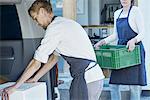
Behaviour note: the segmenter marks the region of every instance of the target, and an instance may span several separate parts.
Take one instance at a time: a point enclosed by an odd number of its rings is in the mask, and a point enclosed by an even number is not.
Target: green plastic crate
[[[135,65],[137,65],[141,63],[140,52],[140,46],[138,45],[137,44],[135,48],[132,52],[128,52],[128,51],[125,45],[116,45],[118,46],[110,45],[104,45],[106,46],[102,46],[97,50],[95,50],[97,61],[101,68],[114,69],[119,69],[129,67]]]

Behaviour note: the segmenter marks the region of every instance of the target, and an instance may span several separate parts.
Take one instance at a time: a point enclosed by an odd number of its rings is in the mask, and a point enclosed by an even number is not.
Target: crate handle
[[[113,55],[111,53],[107,52],[103,52],[102,55],[106,57],[111,57]]]

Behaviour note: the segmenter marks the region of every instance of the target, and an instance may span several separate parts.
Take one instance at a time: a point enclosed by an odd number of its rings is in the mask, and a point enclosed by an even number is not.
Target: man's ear
[[[45,14],[46,10],[44,8],[40,8],[39,13],[44,14]]]

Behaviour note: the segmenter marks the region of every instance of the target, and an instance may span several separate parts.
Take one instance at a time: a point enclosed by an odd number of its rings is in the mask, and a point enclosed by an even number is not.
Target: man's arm
[[[16,88],[20,87],[23,83],[31,77],[41,66],[41,62],[38,61],[34,59],[33,58],[27,67],[18,81],[16,82],[15,87]]]
[[[13,85],[8,87],[3,90],[0,90],[1,91],[5,91],[8,95],[12,93],[16,90],[16,88],[20,87],[24,82],[28,79],[40,68],[41,64],[42,63],[34,59],[32,59],[28,65],[24,72],[18,81]]]
[[[42,63],[34,59],[32,59],[23,73],[21,77],[14,85],[7,87],[4,89],[0,90],[0,92],[4,91],[9,95],[15,91],[16,89],[17,88],[18,88],[28,79],[40,68],[41,64]],[[2,95],[1,93],[0,95]]]
[[[30,62],[20,78],[16,83],[16,84],[13,85],[4,89],[8,94],[9,94],[13,93],[16,89],[17,88],[19,87],[27,80],[40,68],[41,64],[42,63],[34,59],[32,60],[30,61],[32,62]],[[58,57],[54,55],[52,55],[48,61],[48,63],[44,65],[42,69],[40,69],[38,73],[34,76],[34,79],[38,80],[39,79],[47,72],[55,65],[58,60]]]
[[[44,75],[50,70],[51,70],[53,66],[57,63],[58,59],[58,56],[54,55],[51,55],[47,63],[39,70],[35,76],[27,81],[28,82],[36,82]]]

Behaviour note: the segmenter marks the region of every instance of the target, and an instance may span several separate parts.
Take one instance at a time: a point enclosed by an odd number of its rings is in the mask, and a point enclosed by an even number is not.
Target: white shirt
[[[129,24],[133,31],[137,33],[138,34],[135,38],[137,39],[137,42],[139,42],[143,39],[145,31],[144,26],[144,20],[141,12],[139,8],[135,6],[134,5],[131,9],[129,16]],[[114,30],[113,34],[103,40],[107,41],[105,42],[108,43],[109,43],[117,39],[118,39],[118,34],[117,36],[118,32],[117,34],[116,24],[116,21],[120,13],[122,14],[120,16],[119,18],[124,18],[128,16],[128,13],[126,14],[121,13],[121,12],[122,10],[123,9],[118,9],[120,10],[115,11],[114,16]]]
[[[72,20],[67,19],[62,17],[56,17],[53,21],[47,28],[46,33],[44,37],[41,42],[41,44],[38,48],[35,53],[34,58],[35,59],[41,62],[46,63],[48,60],[49,55],[53,53],[54,51],[60,54],[70,57],[87,59],[96,61],[96,58],[94,50],[92,45],[85,30],[79,24]],[[93,68],[86,72],[85,73],[85,78],[88,84],[89,81],[90,82],[102,79],[104,78],[104,76],[98,64],[97,66]]]

